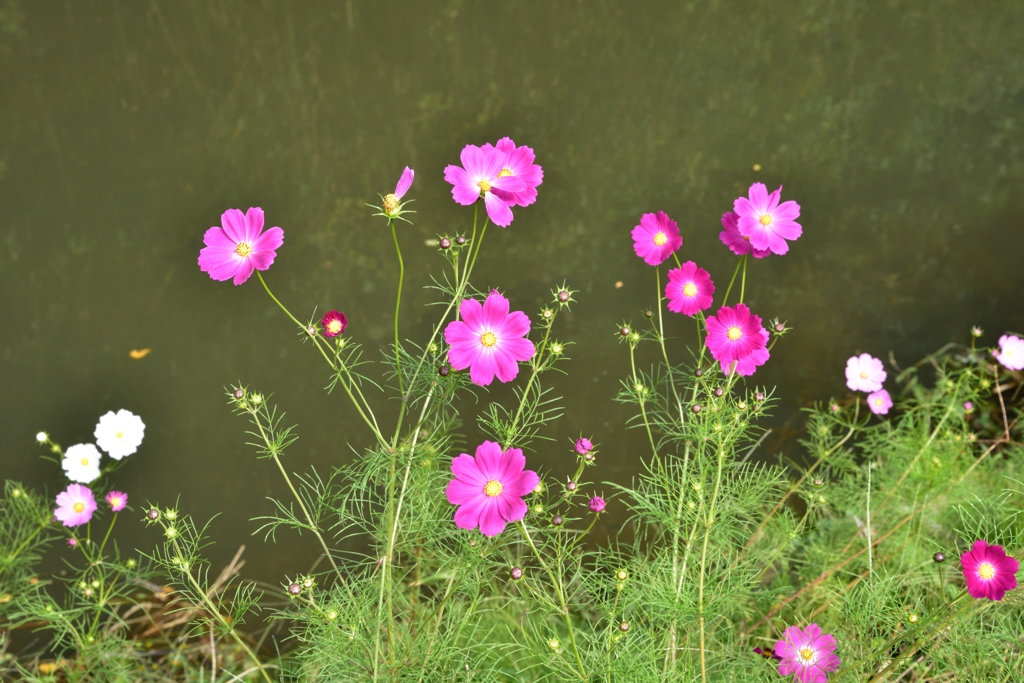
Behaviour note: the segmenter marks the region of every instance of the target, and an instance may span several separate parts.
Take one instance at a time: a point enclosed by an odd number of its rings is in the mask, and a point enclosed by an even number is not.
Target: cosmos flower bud
[[[552,309],[546,308],[541,311],[541,317],[546,320],[552,319],[554,312]]]
[[[602,497],[595,496],[590,499],[589,504],[590,510],[596,514],[600,514],[605,510],[606,506],[606,502]]]
[[[519,567],[513,567],[510,571],[510,577],[514,580],[518,580],[522,578],[523,574],[523,570]]]
[[[233,393],[234,398],[239,399],[239,400],[244,398],[245,394],[245,390],[241,388],[237,388]]]
[[[760,402],[764,400],[765,396],[761,391],[755,393],[755,401]]]
[[[644,311],[644,314],[645,318],[649,319],[653,318],[653,311],[648,309]]]
[[[302,587],[299,583],[293,581],[288,587],[288,592],[292,595],[298,595],[301,593]]]
[[[585,455],[593,449],[593,444],[587,437],[581,437],[574,443],[574,450],[581,455]]]
[[[551,520],[551,524],[554,526],[561,526],[563,523],[563,517],[560,515],[554,515]]]
[[[625,632],[629,631],[630,627],[630,626],[629,622],[624,621],[620,623],[618,628],[621,632]]]
[[[695,414],[699,413],[702,409],[702,406],[699,404],[693,404],[695,405],[691,406],[691,411]]]
[[[160,517],[160,513],[158,509],[152,507],[147,513],[147,518],[152,521],[156,521]]]
[[[631,331],[629,327],[624,325],[625,326],[622,326],[620,330],[620,334],[625,337],[629,335]]]
[[[624,581],[628,579],[628,573],[625,569],[621,569],[616,572],[616,578],[620,581]]]
[[[983,334],[983,330],[979,326],[975,326],[971,328],[971,335],[976,338],[980,338]]]
[[[695,378],[696,377],[702,377],[703,373],[702,369],[698,367],[694,371]]]
[[[936,563],[943,563],[946,559],[945,553],[941,552],[936,552],[933,556],[933,561]]]
[[[573,481],[569,481],[565,486],[566,490],[570,492],[576,491],[577,487],[577,483]]]
[[[558,650],[560,647],[560,641],[556,638],[551,638],[547,643],[549,648],[553,650]]]
[[[557,298],[559,302],[564,303],[568,302],[570,300],[571,296],[570,292],[562,288],[557,294]]]
[[[460,235],[455,238],[455,241],[456,245],[461,246],[465,244],[467,240],[465,236]]]
[[[716,387],[713,392],[716,397],[722,397],[724,393],[724,390],[720,387]]]
[[[446,250],[450,248],[452,244],[452,240],[447,237],[445,237],[440,240],[439,245],[442,250]]]
[[[447,377],[450,372],[450,367],[446,364],[438,367],[438,374],[442,377]]]

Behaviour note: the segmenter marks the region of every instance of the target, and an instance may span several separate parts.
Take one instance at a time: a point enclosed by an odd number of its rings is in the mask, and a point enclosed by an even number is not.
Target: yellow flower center
[[[727,334],[728,339],[734,341],[739,340],[742,336],[742,330],[737,326],[733,326],[728,329]]]
[[[877,398],[876,397],[875,402],[877,406],[881,406],[883,405],[883,401],[881,398]]]
[[[73,510],[77,513],[81,513],[83,512],[85,508],[85,504],[84,503],[79,501],[79,502],[74,503],[73,508]]]
[[[498,177],[503,177],[510,176],[513,174],[511,170],[507,168],[504,168],[499,172]]]
[[[861,371],[860,376],[863,379],[867,379],[868,377],[868,373],[864,372],[862,372]]]
[[[665,233],[658,231],[654,236],[653,241],[656,246],[664,246],[667,242],[667,237]]]
[[[241,257],[245,257],[249,256],[252,250],[250,245],[244,242],[239,242],[236,247],[236,254]]]
[[[996,573],[995,568],[990,562],[982,562],[978,568],[978,576],[985,580],[993,579]]]
[[[489,497],[496,497],[501,494],[503,488],[501,483],[496,480],[489,480],[484,487],[484,493]]]
[[[397,196],[393,194],[389,194],[384,197],[383,208],[385,213],[390,215],[395,213],[399,206],[399,200]]]
[[[119,497],[112,497],[109,501],[112,507],[116,507],[120,505],[121,503],[121,498]]]
[[[805,661],[809,661],[813,660],[814,652],[812,649],[805,647],[800,650],[799,654],[801,658]]]
[[[327,330],[332,334],[339,334],[341,331],[342,325],[340,320],[334,320],[330,321],[327,326]]]
[[[480,189],[482,196],[491,190],[491,184],[486,180],[480,180],[477,184]]]
[[[493,332],[487,331],[481,335],[480,340],[481,344],[486,347],[493,347],[497,342],[497,337]]]
[[[124,436],[124,435],[122,431],[118,431],[117,433],[116,431],[115,437],[120,440],[123,440]]]
[[[691,283],[687,283],[683,288],[683,294],[688,297],[694,297],[697,292],[697,288],[695,284]]]
[[[81,465],[84,466],[88,466],[90,462],[88,458],[84,457],[80,460]]]
[[[768,214],[764,214],[759,219],[760,223],[764,226],[769,226],[772,222],[772,217]]]

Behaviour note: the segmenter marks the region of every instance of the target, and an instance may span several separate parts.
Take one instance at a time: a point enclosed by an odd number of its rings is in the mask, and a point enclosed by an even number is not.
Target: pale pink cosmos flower
[[[68,527],[76,527],[89,522],[97,507],[95,499],[90,489],[79,484],[70,484],[67,489],[56,496],[57,507],[54,512],[54,517]]]
[[[794,220],[800,216],[800,207],[795,201],[789,201],[779,204],[782,187],[768,195],[765,185],[761,183],[754,183],[749,189],[747,198],[741,197],[734,200],[734,210],[738,217],[738,231],[744,237],[749,237],[752,249],[767,250],[780,255],[787,253],[789,247],[787,240],[797,240],[802,235],[802,227]]]
[[[489,537],[497,536],[503,531],[507,523],[522,520],[528,510],[523,498],[537,487],[541,480],[535,471],[525,470],[526,460],[520,449],[511,448],[503,452],[498,443],[486,441],[476,448],[475,457],[464,453],[453,459],[451,469],[456,478],[447,483],[446,493],[449,503],[459,506],[454,516],[455,524],[462,529],[479,528],[482,534]]]
[[[453,185],[452,194],[454,201],[467,207],[483,197],[488,216],[497,226],[508,227],[514,218],[509,204],[515,203],[516,193],[525,191],[527,187],[522,178],[509,175],[502,175],[506,155],[496,148],[485,150],[473,145],[467,145],[463,150],[460,157],[463,166],[448,165],[445,170],[445,180]]]
[[[534,344],[524,337],[529,333],[531,324],[526,314],[520,311],[509,312],[509,301],[496,290],[492,290],[482,306],[476,299],[465,299],[460,306],[460,320],[450,322],[443,333],[449,346],[448,361],[455,370],[470,368],[470,378],[472,382],[481,386],[489,385],[496,375],[500,382],[509,382],[518,375],[518,362],[531,360],[535,352]]]
[[[1000,350],[993,354],[1000,364],[1010,370],[1024,370],[1024,339],[1014,335],[1002,335],[999,340]]]
[[[714,285],[707,271],[699,267],[692,261],[687,261],[679,268],[672,269],[668,273],[668,280],[665,290],[665,294],[668,299],[668,310],[692,317],[699,311],[705,310],[711,306],[715,289]]]
[[[869,408],[874,414],[883,415],[887,414],[893,403],[890,394],[883,388],[868,395],[867,400]]]
[[[631,232],[634,243],[634,252],[649,265],[656,266],[663,262],[682,246],[683,242],[677,223],[670,218],[665,212],[660,211],[656,214],[652,213],[643,214],[639,225],[635,226]]]
[[[750,254],[759,259],[770,255],[771,251],[767,249],[754,249],[751,245],[749,237],[745,237],[740,233],[738,225],[739,217],[733,212],[727,212],[722,215],[721,222],[724,229],[719,235],[721,242],[727,246],[735,254],[739,256]]]
[[[858,356],[854,356],[848,359],[846,370],[847,386],[854,391],[873,392],[881,390],[887,374],[881,361],[865,353]]]
[[[504,137],[497,142],[493,148],[505,156],[499,175],[520,178],[526,186],[523,190],[512,193],[511,204],[524,207],[536,202],[537,188],[543,181],[543,170],[541,166],[534,163],[535,155],[532,148],[525,146],[517,147],[510,137]],[[489,143],[482,146],[482,150],[488,152],[492,147]]]
[[[769,332],[762,326],[760,317],[751,313],[745,304],[740,303],[733,307],[723,306],[714,316],[709,316],[706,322],[707,333],[705,343],[715,360],[719,361],[724,373],[728,376],[734,369],[739,376],[748,376],[753,374],[757,366],[763,365],[769,358],[767,347]]]
[[[383,199],[383,212],[387,217],[392,218],[399,216],[401,213],[401,200],[407,192],[413,183],[415,171],[406,166],[396,186],[394,193],[386,195]]]
[[[127,494],[117,491],[111,491],[106,495],[104,499],[110,505],[112,512],[119,512],[125,509],[128,498]]]
[[[1016,573],[1019,569],[1019,563],[1015,558],[1008,556],[1001,545],[990,545],[984,540],[976,540],[971,550],[961,555],[961,563],[968,592],[973,598],[984,598],[997,601],[1002,599],[1006,592],[1017,587]]]
[[[244,216],[240,210],[230,209],[222,214],[222,227],[212,227],[204,234],[204,247],[200,252],[198,263],[203,272],[208,272],[211,278],[220,281],[233,279],[235,285],[241,285],[251,276],[254,270],[267,270],[275,260],[277,250],[283,243],[283,230],[279,227],[273,227],[264,232],[264,213],[260,207],[251,207]]]
[[[787,627],[783,634],[783,639],[775,643],[774,655],[782,660],[778,667],[779,675],[786,676],[793,675],[797,683],[827,683],[827,674],[837,670],[841,664],[840,658],[834,654],[838,644],[832,634],[823,634],[821,628],[815,623],[811,623],[804,629],[794,626]]]

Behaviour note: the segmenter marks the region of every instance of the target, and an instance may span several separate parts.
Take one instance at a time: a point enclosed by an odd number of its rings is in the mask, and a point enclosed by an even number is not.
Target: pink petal
[[[527,504],[519,497],[503,494],[497,497],[497,506],[499,513],[504,521],[509,522],[519,521],[525,517],[527,510]]]
[[[497,225],[504,228],[509,226],[513,219],[513,214],[506,202],[499,198],[492,192],[487,192],[484,196],[487,213],[491,220]]]
[[[258,207],[250,207],[245,215],[246,237],[245,241],[250,245],[254,244],[257,239],[263,231],[264,223],[264,213],[262,209]]]
[[[509,314],[509,300],[503,296],[496,290],[492,290],[486,298],[483,307],[483,314],[481,320],[481,324],[490,330],[495,331],[499,330],[502,326]]]
[[[493,353],[494,367],[495,373],[500,382],[506,383],[515,379],[518,374],[519,369],[516,361],[501,349]]]
[[[401,199],[406,193],[411,186],[414,180],[414,171],[407,166],[406,166],[396,186],[395,193],[394,193],[398,199]]]
[[[483,151],[478,147],[474,145],[467,145],[460,154],[460,159],[462,166],[472,179],[480,178],[485,176],[485,163],[490,155],[485,155]]]
[[[757,213],[756,210],[747,198],[743,197],[740,197],[734,200],[734,213],[740,218],[753,216]],[[742,235],[744,230],[740,229]]]
[[[492,191],[499,190],[509,194],[513,194],[527,190],[528,188],[522,178],[515,176],[499,176],[490,181]],[[501,170],[499,163],[499,171]]]
[[[455,202],[461,205],[466,206],[474,204],[479,199],[480,193],[480,188],[473,183],[472,179],[469,175],[463,168],[453,165],[449,165],[445,170],[445,180],[453,185],[452,191],[452,195]]]
[[[781,186],[775,191],[774,191],[768,195],[768,203],[766,209],[766,213],[773,214],[774,216],[774,209],[778,206],[781,194],[782,186]]]
[[[782,203],[771,212],[774,219],[780,221],[792,221],[799,217],[800,213],[800,205],[796,202],[791,200]]]
[[[284,231],[279,227],[273,227],[268,230],[256,238],[252,244],[254,252],[268,252],[276,250],[282,246],[284,238]]]
[[[521,362],[529,361],[535,355],[536,351],[534,344],[530,340],[521,338],[505,339],[502,344],[502,352],[513,360]]]
[[[802,234],[802,228],[799,224],[789,220],[780,220],[772,222],[771,229],[779,236],[787,240],[797,240]]]
[[[245,217],[239,209],[229,209],[222,214],[221,220],[223,229],[229,238],[235,243],[246,241],[246,226]]]
[[[477,466],[485,481],[494,480],[501,481],[501,475],[504,465],[501,447],[498,443],[490,441],[484,441],[477,448],[475,452]]]
[[[754,208],[754,213],[761,214],[766,212],[768,204],[768,193],[764,184],[758,182],[751,185],[748,193],[750,205]]]
[[[463,370],[467,368],[471,368],[478,364],[478,360],[482,352],[482,347],[476,343],[458,343],[451,346],[448,352],[448,361],[455,370]]]
[[[215,280],[223,281],[234,277],[244,260],[239,258],[233,249],[227,250],[220,248],[208,247],[200,251],[198,263],[203,272],[208,272],[211,278]]]
[[[523,311],[514,311],[503,321],[495,331],[500,332],[503,337],[522,337],[528,334],[531,327],[531,323],[528,316]]]
[[[453,459],[451,466],[452,473],[460,480],[468,484],[479,486],[481,490],[486,483],[487,479],[481,471],[473,457],[467,454],[461,454]]]
[[[500,511],[499,506],[492,501],[484,510],[480,517],[480,530],[482,534],[489,537],[493,537],[499,535],[505,528],[506,522],[502,517]]]
[[[470,366],[470,381],[479,386],[488,386],[494,379],[497,370],[497,366],[493,359],[493,354],[480,353],[477,358]]]
[[[487,496],[483,495],[460,507],[455,511],[454,520],[458,528],[465,529],[472,529],[476,528],[480,525],[482,513],[488,506],[488,501]]]
[[[531,470],[524,470],[520,475],[508,482],[507,487],[509,494],[522,497],[529,494],[536,488],[540,481],[539,475],[535,472]]]
[[[460,306],[460,315],[475,334],[483,324],[484,320],[483,315],[483,305],[475,299],[470,298],[464,300]]]
[[[233,251],[237,248],[237,243],[229,238],[223,229],[219,227],[210,227],[204,234],[203,242],[206,246],[215,247],[219,247]]]
[[[233,281],[237,287],[247,281],[252,274],[254,269],[254,265],[250,258],[241,260],[235,273]]]
[[[475,485],[464,482],[457,479],[450,480],[446,488],[446,495],[449,503],[456,505],[463,505],[482,495],[483,485]]]
[[[444,337],[446,342],[451,346],[458,344],[469,343],[477,343],[479,340],[479,335],[466,323],[462,321],[451,321],[446,327],[444,331]]]

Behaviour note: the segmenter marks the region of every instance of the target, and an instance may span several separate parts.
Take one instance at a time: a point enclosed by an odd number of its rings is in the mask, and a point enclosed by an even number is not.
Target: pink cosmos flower
[[[722,215],[721,222],[724,229],[719,236],[721,241],[735,254],[741,256],[752,253],[754,257],[759,259],[770,255],[771,251],[767,249],[753,249],[750,242],[750,238],[740,234],[738,223],[739,218],[734,212],[727,212]]]
[[[971,550],[961,555],[961,563],[968,592],[974,598],[986,598],[997,601],[1002,599],[1007,591],[1012,590],[1017,586],[1016,574],[1019,569],[1019,563],[1015,558],[1008,556],[1001,545],[990,545],[984,540],[976,540]]]
[[[244,216],[239,209],[230,209],[222,214],[222,227],[211,227],[204,235],[205,248],[201,249],[198,264],[203,272],[208,272],[212,279],[223,281],[233,278],[235,286],[245,283],[254,270],[267,270],[275,260],[277,250],[283,243],[283,230],[277,226],[263,232],[264,214],[260,207],[251,207]]]
[[[344,313],[335,310],[331,310],[325,314],[321,321],[324,331],[325,337],[332,338],[344,333],[347,326],[347,319]]]
[[[518,375],[518,362],[531,360],[535,352],[534,343],[524,338],[530,331],[530,319],[521,311],[509,313],[509,301],[496,290],[491,290],[483,305],[474,299],[465,299],[460,306],[461,320],[450,322],[444,330],[445,339],[449,346],[448,361],[455,370],[470,368],[470,381],[481,386],[488,386],[496,376],[502,382],[509,382]]]
[[[963,403],[963,408],[966,413],[968,413],[972,412],[974,407],[972,402],[971,401],[967,401]]]
[[[699,311],[708,309],[713,302],[714,285],[707,271],[699,267],[692,261],[687,261],[679,268],[671,269],[668,273],[668,280],[665,290],[665,294],[668,299],[668,309],[673,312],[679,312],[691,317]]]
[[[1000,351],[993,354],[1000,364],[1011,370],[1024,370],[1024,340],[1014,335],[1002,335],[999,340]]]
[[[883,388],[868,395],[867,400],[870,409],[874,414],[881,415],[887,414],[893,403],[889,393]]]
[[[110,505],[113,512],[119,512],[125,509],[128,498],[127,494],[117,491],[111,491],[104,498],[106,502]]]
[[[762,326],[760,317],[751,313],[745,304],[740,303],[733,308],[724,305],[714,316],[709,316],[706,322],[707,332],[705,343],[714,358],[719,361],[725,374],[729,375],[734,367],[736,372],[741,376],[753,375],[756,367],[764,364],[769,358],[767,347],[769,332]]]
[[[875,392],[881,390],[887,374],[880,360],[865,353],[858,356],[854,356],[848,359],[846,370],[847,385],[852,391]]]
[[[755,182],[749,189],[748,198],[741,197],[734,200],[734,210],[738,217],[738,229],[741,236],[749,238],[752,248],[756,250],[769,250],[773,253],[781,255],[788,252],[788,240],[797,240],[802,235],[802,227],[794,220],[800,216],[800,207],[795,201],[789,201],[779,204],[782,186],[769,195],[764,184]]]
[[[415,172],[406,166],[396,186],[394,193],[386,195],[383,200],[383,213],[390,218],[396,217],[401,214],[401,200],[413,183]]]
[[[593,443],[586,437],[582,437],[575,442],[574,447],[575,451],[580,455],[585,455],[593,449]]]
[[[482,197],[489,217],[497,226],[508,227],[514,218],[509,204],[515,204],[517,193],[526,191],[526,184],[523,179],[509,174],[503,175],[505,159],[505,154],[496,148],[485,150],[473,145],[466,145],[461,154],[462,167],[450,165],[445,168],[445,180],[453,185],[452,194],[454,201],[465,206],[472,205]]]
[[[811,623],[804,629],[794,626],[787,627],[783,634],[783,639],[775,643],[774,655],[782,660],[778,667],[779,675],[786,676],[793,675],[796,682],[803,683],[827,683],[827,674],[838,669],[842,661],[834,654],[838,644],[832,634],[823,634],[817,623]]]
[[[631,232],[634,243],[634,252],[649,265],[656,266],[664,261],[683,245],[683,239],[680,234],[677,223],[670,218],[665,212],[660,211],[656,214],[651,213],[643,214],[639,225],[635,226]]]
[[[476,450],[475,458],[464,453],[453,459],[451,469],[456,478],[449,482],[446,489],[447,498],[451,504],[459,506],[454,516],[455,524],[462,529],[473,529],[478,527],[484,536],[495,537],[503,531],[507,523],[522,520],[528,510],[523,498],[535,489],[541,480],[535,471],[525,470],[526,460],[520,449],[512,448],[502,452],[500,444],[485,440]]]
[[[498,175],[521,178],[526,187],[521,191],[512,193],[512,204],[524,207],[536,202],[537,188],[543,181],[543,171],[541,166],[534,163],[535,155],[531,148],[526,146],[516,147],[515,143],[507,136],[498,141],[494,147],[489,144],[482,145],[482,150],[486,153],[491,149],[497,149],[504,157],[501,170]]]
[[[77,547],[78,543],[77,539],[73,537],[72,537],[68,539],[67,544],[73,549]]]
[[[97,507],[95,499],[90,489],[79,484],[70,484],[67,489],[56,496],[57,508],[54,512],[54,517],[68,527],[76,527],[89,522]]]
[[[605,510],[606,506],[606,502],[602,497],[595,496],[590,499],[589,503],[589,507],[591,511],[597,514],[601,513]]]

